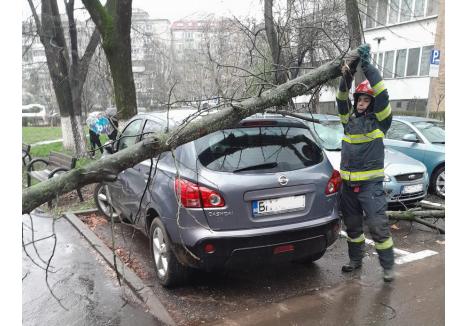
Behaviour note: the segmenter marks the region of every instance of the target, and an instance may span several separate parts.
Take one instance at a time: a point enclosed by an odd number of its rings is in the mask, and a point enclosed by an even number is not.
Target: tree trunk
[[[277,33],[275,27],[272,8],[273,8],[273,0],[265,0],[264,6],[264,10],[265,28],[269,46],[271,51],[273,64],[275,70],[274,75],[274,83],[278,85],[286,82],[288,78],[287,77],[288,75],[286,70],[284,57],[279,41]]]
[[[71,61],[69,54],[63,31],[62,23],[56,0],[42,0],[41,5],[41,21],[31,0],[28,0],[40,37],[41,42],[44,46],[46,57],[48,67],[60,113],[62,125],[63,144],[65,149],[73,152],[76,157],[82,157],[86,155],[86,141],[81,123],[81,96],[84,82],[86,78],[89,62],[98,44],[99,36],[95,30],[83,56],[81,60],[78,58],[77,39],[77,33],[73,14],[74,6],[74,1],[72,0],[66,3],[67,14],[69,21],[69,26],[71,49]]]
[[[265,91],[259,96],[255,96],[240,102],[235,102],[225,109],[207,116],[197,121],[192,121],[182,129],[175,130],[168,134],[160,134],[146,138],[138,143],[107,157],[91,163],[84,167],[74,169],[57,177],[39,183],[23,191],[22,212],[27,214],[40,205],[62,194],[91,183],[114,180],[120,172],[152,157],[213,132],[233,127],[241,120],[256,113],[261,112],[270,107],[284,105],[293,97],[301,95],[322,84],[341,75],[341,57],[308,73],[275,88]],[[358,50],[352,50],[345,58],[352,63],[359,58]]]
[[[345,0],[346,9],[346,13],[348,24],[349,33],[350,39],[350,47],[355,48],[361,44],[362,44],[361,24],[360,21],[359,10],[357,0]],[[362,71],[361,65],[359,62],[355,76],[355,84],[357,85],[366,79]]]
[[[109,64],[113,81],[115,98],[114,98],[118,113],[119,119],[127,120],[134,116],[137,112],[137,108],[136,93],[132,69],[131,56],[127,55],[120,51],[108,50],[105,51]]]
[[[90,14],[91,18],[99,30],[102,38],[102,45],[108,61],[112,76],[115,95],[115,101],[119,119],[127,120],[137,114],[137,109],[136,94],[132,69],[131,48],[131,41],[130,34],[131,28],[132,0],[108,0],[104,7],[99,0],[81,0]]]

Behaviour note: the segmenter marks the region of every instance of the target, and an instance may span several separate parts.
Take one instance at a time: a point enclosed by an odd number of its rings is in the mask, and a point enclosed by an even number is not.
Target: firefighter
[[[349,92],[358,60],[350,68],[345,62],[342,66],[342,74],[337,99],[339,116],[344,128],[344,135],[342,141],[340,172],[343,183],[341,194],[341,208],[347,235],[349,262],[342,267],[342,272],[351,272],[361,267],[364,254],[365,237],[363,231],[363,221],[367,225],[375,245],[383,271],[383,278],[386,283],[394,280],[394,260],[393,243],[386,214],[387,204],[383,188],[384,170],[384,148],[383,139],[392,122],[392,116],[388,93],[381,76],[378,70],[370,64],[369,55],[370,48],[367,44],[359,47],[360,60],[363,72],[367,79],[357,86],[353,95],[354,101],[352,106],[349,97]]]

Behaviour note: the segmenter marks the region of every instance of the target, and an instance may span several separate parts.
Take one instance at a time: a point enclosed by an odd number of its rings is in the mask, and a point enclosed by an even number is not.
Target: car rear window
[[[226,172],[237,172],[250,173],[258,171],[272,172],[291,171],[315,165],[323,160],[323,155],[321,150],[314,142],[309,130],[304,128],[292,127],[253,127],[247,128],[228,129],[209,134],[195,141],[195,145],[199,160],[203,166],[212,170]]]

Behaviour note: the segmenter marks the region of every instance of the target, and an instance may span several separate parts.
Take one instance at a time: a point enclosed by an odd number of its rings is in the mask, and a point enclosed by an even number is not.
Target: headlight
[[[390,176],[386,174],[385,175],[384,180],[382,181],[386,182],[390,182],[391,180]]]

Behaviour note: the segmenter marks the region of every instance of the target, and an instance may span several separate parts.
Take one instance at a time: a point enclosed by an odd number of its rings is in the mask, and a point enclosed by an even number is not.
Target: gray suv
[[[121,172],[116,181],[108,184],[112,204],[115,212],[132,223],[148,236],[157,276],[163,286],[173,286],[184,281],[190,269],[216,270],[243,263],[274,263],[288,261],[311,262],[320,258],[328,247],[337,239],[339,232],[339,221],[337,205],[337,194],[341,184],[341,179],[314,140],[307,126],[296,119],[282,118],[249,118],[244,120],[235,128],[215,132],[160,155]],[[135,116],[125,125],[120,140],[114,145],[114,151],[121,150],[140,140],[152,132],[163,132],[167,125],[162,115],[148,113]],[[100,192],[101,204],[107,203],[105,194]],[[178,124],[171,121],[170,125]]]

